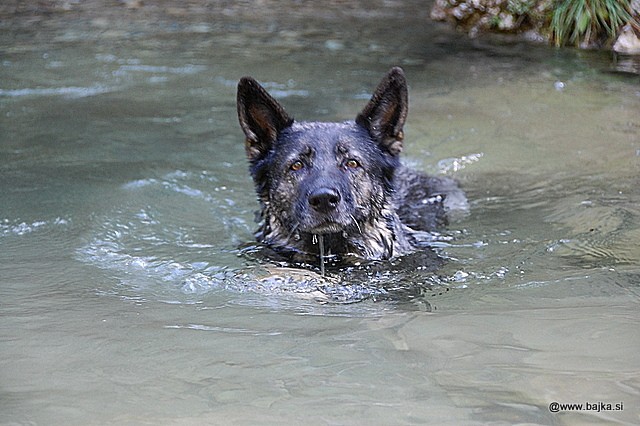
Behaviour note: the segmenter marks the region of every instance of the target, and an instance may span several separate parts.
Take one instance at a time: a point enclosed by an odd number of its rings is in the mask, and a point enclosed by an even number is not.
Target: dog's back
[[[463,193],[450,178],[431,177],[401,166],[399,158],[403,143],[403,128],[408,108],[407,86],[403,71],[394,67],[380,83],[369,102],[355,120],[341,123],[297,122],[254,79],[247,77],[241,79],[238,88],[238,111],[240,124],[246,136],[246,151],[261,207],[261,224],[256,236],[262,243],[296,261],[310,261],[321,252],[319,240],[323,242],[324,253],[342,259],[380,260],[402,255],[423,247],[425,232],[432,232],[446,224],[449,205],[466,203]]]

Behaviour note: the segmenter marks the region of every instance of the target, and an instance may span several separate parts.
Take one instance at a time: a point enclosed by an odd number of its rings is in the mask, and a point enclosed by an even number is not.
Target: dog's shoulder
[[[415,230],[432,232],[447,225],[450,217],[457,217],[468,210],[468,203],[465,195],[457,182],[449,177],[431,176],[401,165],[396,171],[394,177],[394,206],[401,221],[406,225]]]

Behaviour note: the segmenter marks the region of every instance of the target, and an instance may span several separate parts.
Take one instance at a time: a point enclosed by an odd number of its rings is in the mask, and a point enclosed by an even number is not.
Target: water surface
[[[276,7],[259,16],[240,5],[222,10],[141,9],[55,13],[46,19],[17,14],[2,24],[0,46],[0,406],[4,424],[456,424],[638,424],[640,400],[640,267],[640,77],[616,72],[607,52],[582,52],[490,38],[471,41],[427,19],[428,10],[421,1],[362,8],[296,6],[285,18]],[[410,112],[406,129],[405,161],[419,170],[456,177],[468,192],[471,212],[453,222],[435,248],[447,262],[434,273],[422,256],[406,257],[377,269],[335,274],[324,280],[313,273],[267,266],[241,249],[253,242],[255,200],[235,111],[235,84],[243,74],[257,77],[298,120],[341,120],[354,118],[383,74],[393,65],[404,66],[410,85]],[[553,403],[623,403],[623,411],[548,411]]]

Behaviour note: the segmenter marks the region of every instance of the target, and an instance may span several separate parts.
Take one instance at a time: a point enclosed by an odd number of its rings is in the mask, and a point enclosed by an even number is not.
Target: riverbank
[[[558,45],[572,45],[582,48],[606,48],[622,54],[640,55],[640,0],[625,0],[621,1],[599,0],[590,4],[561,0],[436,0],[431,10],[430,19],[449,22],[472,37],[477,37],[483,33],[494,32],[510,34],[519,34],[527,40],[552,43]]]

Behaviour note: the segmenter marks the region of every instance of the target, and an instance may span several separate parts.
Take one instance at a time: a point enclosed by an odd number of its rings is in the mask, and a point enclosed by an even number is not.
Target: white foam
[[[10,219],[3,219],[0,223],[0,235],[25,235],[36,231],[49,225],[65,225],[69,224],[69,220],[58,217],[51,220],[40,220],[28,223],[29,222],[17,222],[11,223]]]

